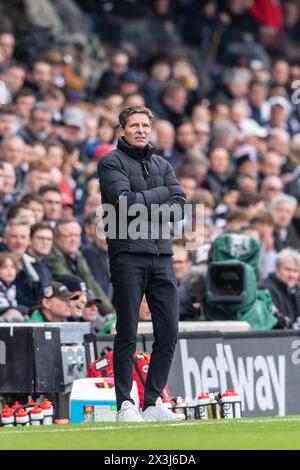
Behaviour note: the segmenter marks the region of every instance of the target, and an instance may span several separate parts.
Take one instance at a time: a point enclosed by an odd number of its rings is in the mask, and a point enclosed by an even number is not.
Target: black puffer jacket
[[[161,157],[154,155],[154,148],[149,143],[143,150],[130,145],[124,140],[120,138],[116,148],[100,160],[98,166],[98,172],[103,204],[112,204],[116,210],[116,239],[108,238],[108,246],[110,259],[117,254],[123,252],[150,254],[172,254],[172,246],[171,239],[163,239],[161,235],[162,225],[157,226],[161,236],[150,236],[151,229],[150,223],[144,224],[137,229],[140,233],[139,238],[134,239],[128,235],[122,239],[119,235],[119,208],[127,205],[128,210],[135,204],[140,204],[148,209],[148,217],[152,205],[158,205],[162,214],[160,220],[167,221],[170,206],[175,210],[177,220],[182,219],[185,200],[185,194],[175,176],[171,165]],[[122,224],[122,232],[126,229],[139,214],[129,217]]]

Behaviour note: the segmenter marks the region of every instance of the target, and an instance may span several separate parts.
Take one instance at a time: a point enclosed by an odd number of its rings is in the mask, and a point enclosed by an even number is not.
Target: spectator
[[[78,295],[78,298],[73,300],[71,304],[72,307],[71,312],[71,316],[67,321],[78,321],[82,320],[83,315],[87,302],[87,288],[85,282],[79,277],[75,275],[65,274],[58,277],[56,281],[63,283],[67,287],[69,291]]]
[[[23,126],[27,126],[30,116],[32,110],[36,104],[36,97],[33,91],[26,89],[22,89],[15,95],[14,100],[13,108],[15,112],[19,119],[19,121]]]
[[[53,280],[52,275],[45,261],[46,258],[49,254],[52,248],[53,244],[54,233],[52,228],[46,223],[40,223],[32,226],[30,236],[30,243],[27,251],[30,256],[35,259],[34,268],[38,272],[40,281],[43,286],[49,283]]]
[[[84,227],[87,234],[89,231],[90,240],[82,250],[83,255],[85,258],[97,283],[101,286],[108,298],[112,299],[112,286],[109,281],[110,279],[109,264],[106,240],[102,229],[99,217],[97,217],[95,213],[91,213],[84,217]]]
[[[15,281],[17,275],[19,270],[21,269],[21,265],[18,256],[8,252],[1,252],[0,255],[0,314],[2,319],[4,318],[7,320],[13,321],[17,319],[23,321],[24,319],[23,314],[25,309],[19,308],[17,300],[17,291]]]
[[[35,194],[29,194],[31,193],[27,194],[23,197],[22,202],[23,202],[32,210],[34,218],[34,224],[37,224],[43,221],[44,217],[44,206],[43,201],[41,197]]]
[[[19,131],[19,134],[24,140],[27,144],[32,145],[36,143],[41,143],[45,142],[50,138],[52,131],[52,115],[51,111],[49,107],[43,103],[40,102],[35,104],[31,110],[29,119],[28,124]]]
[[[120,50],[118,50],[113,52],[111,56],[109,67],[107,71],[103,74],[96,88],[95,93],[96,96],[104,96],[110,93],[117,92],[119,88],[120,78],[128,69],[129,63],[129,58],[127,53]]]
[[[29,207],[28,205],[23,202],[22,202],[14,204],[10,206],[7,212],[7,221],[16,218],[24,220],[30,226],[34,225],[35,220],[33,212]]]
[[[39,309],[34,311],[27,321],[30,322],[66,322],[71,316],[72,308],[71,301],[78,299],[78,294],[70,292],[62,283],[54,281],[43,287],[40,296],[40,305]]]
[[[17,133],[18,129],[18,125],[17,118],[14,111],[11,107],[7,106],[0,106],[0,143],[2,143],[3,139],[11,137]]]
[[[18,304],[28,306],[26,307],[31,307],[36,304],[39,290],[42,285],[39,275],[34,266],[35,259],[26,253],[30,242],[30,227],[25,220],[12,219],[6,224],[3,240],[4,244],[3,248],[21,257],[22,268],[19,272],[16,278],[17,298]]]
[[[26,177],[25,182],[24,193],[38,193],[41,188],[50,184],[51,182],[51,168],[48,162],[44,160],[38,160],[30,163],[28,171]]]
[[[261,279],[266,278],[270,273],[274,272],[275,268],[276,255],[274,235],[274,228],[275,226],[273,218],[268,210],[264,209],[265,210],[258,211],[251,220],[252,225],[257,231],[259,235],[259,239],[262,243],[260,253],[259,271]]]
[[[278,252],[285,248],[290,247],[297,249],[300,249],[300,242],[299,237],[295,229],[291,223],[297,207],[297,202],[295,198],[291,196],[284,194],[279,194],[271,200],[270,206],[271,212],[274,219],[275,225],[274,238],[275,236],[275,248],[277,252]]]
[[[284,189],[282,181],[279,176],[267,176],[263,179],[261,187],[261,192],[260,190],[261,195],[266,202],[271,202],[275,196],[282,194]]]
[[[44,185],[40,187],[38,194],[41,196],[43,202],[44,208],[44,219],[50,223],[50,225],[55,226],[56,221],[62,217],[62,196],[60,191],[57,186],[53,185]]]
[[[47,258],[48,265],[54,277],[57,277],[64,274],[73,274],[79,276],[86,284],[100,299],[102,303],[102,308],[103,314],[110,313],[115,310],[105,295],[101,287],[97,283],[93,276],[87,263],[80,249],[81,232],[81,228],[76,219],[71,218],[67,218],[57,221],[55,229],[55,243],[50,254]]]
[[[153,109],[157,114],[159,118],[169,120],[173,126],[177,127],[186,116],[186,109],[188,97],[187,91],[183,85],[176,81],[168,81],[164,86],[161,92],[160,100],[153,104]]]
[[[233,182],[233,178],[231,174],[230,160],[228,151],[225,149],[220,147],[216,147],[211,150],[209,156],[210,166],[209,168],[203,184],[203,187],[211,191],[216,200],[219,201],[222,195],[229,187]]]
[[[179,318],[181,321],[194,320],[200,317],[200,313],[199,306],[196,301],[194,297],[189,294],[183,286],[181,286],[181,280],[184,275],[190,268],[192,264],[189,258],[188,253],[184,246],[179,243],[173,242],[173,259],[174,269],[176,277],[179,287]]]
[[[259,287],[262,288],[267,288],[271,293],[273,303],[280,313],[286,317],[288,317],[288,327],[290,327],[296,320],[299,316],[300,308],[299,279],[300,271],[300,257],[299,252],[289,248],[286,248],[278,253],[276,259],[276,268],[275,272],[270,274],[267,278],[260,282]]]

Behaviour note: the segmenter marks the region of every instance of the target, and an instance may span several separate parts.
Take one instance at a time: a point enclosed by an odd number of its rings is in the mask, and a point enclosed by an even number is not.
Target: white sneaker
[[[144,422],[144,420],[139,412],[136,408],[134,404],[127,400],[122,403],[121,408],[117,413],[116,417],[116,421],[119,422]]]
[[[175,421],[184,420],[185,418],[184,414],[175,413],[163,405],[161,398],[159,397],[156,401],[155,406],[150,406],[148,407],[141,413],[144,420],[147,421]]]

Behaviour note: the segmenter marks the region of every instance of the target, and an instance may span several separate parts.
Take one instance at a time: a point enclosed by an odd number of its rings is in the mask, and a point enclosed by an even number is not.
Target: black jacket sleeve
[[[98,169],[98,173],[101,191],[104,193],[106,202],[115,206],[119,203],[120,197],[127,197],[127,208],[134,204],[144,204],[149,210],[152,204],[162,204],[168,201],[170,197],[169,188],[164,186],[146,190],[139,192],[135,192],[131,191],[130,182],[129,178],[125,171],[119,166],[117,162],[112,159],[104,159],[99,161]]]

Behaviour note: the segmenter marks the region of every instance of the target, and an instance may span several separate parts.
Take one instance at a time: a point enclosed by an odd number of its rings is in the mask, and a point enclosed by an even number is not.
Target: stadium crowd
[[[184,240],[174,242],[174,265],[180,290],[180,320],[204,320],[206,316],[202,305],[203,281],[211,244],[222,233],[244,234],[261,242],[258,285],[271,291],[274,307],[285,319],[276,326],[300,328],[300,110],[299,106],[300,64],[300,2],[296,0],[275,1],[267,0],[62,0],[25,0],[0,3],[0,321],[40,321],[75,320],[92,321],[95,331],[108,331],[114,318],[113,291],[110,283],[106,242],[96,232],[101,202],[97,172],[97,162],[114,147],[118,138],[118,115],[125,106],[146,105],[156,114],[156,119],[151,140],[157,152],[171,163],[191,205],[204,207],[201,231],[196,236],[196,248],[187,251]],[[141,319],[149,320],[151,314],[144,299],[141,309]]]

